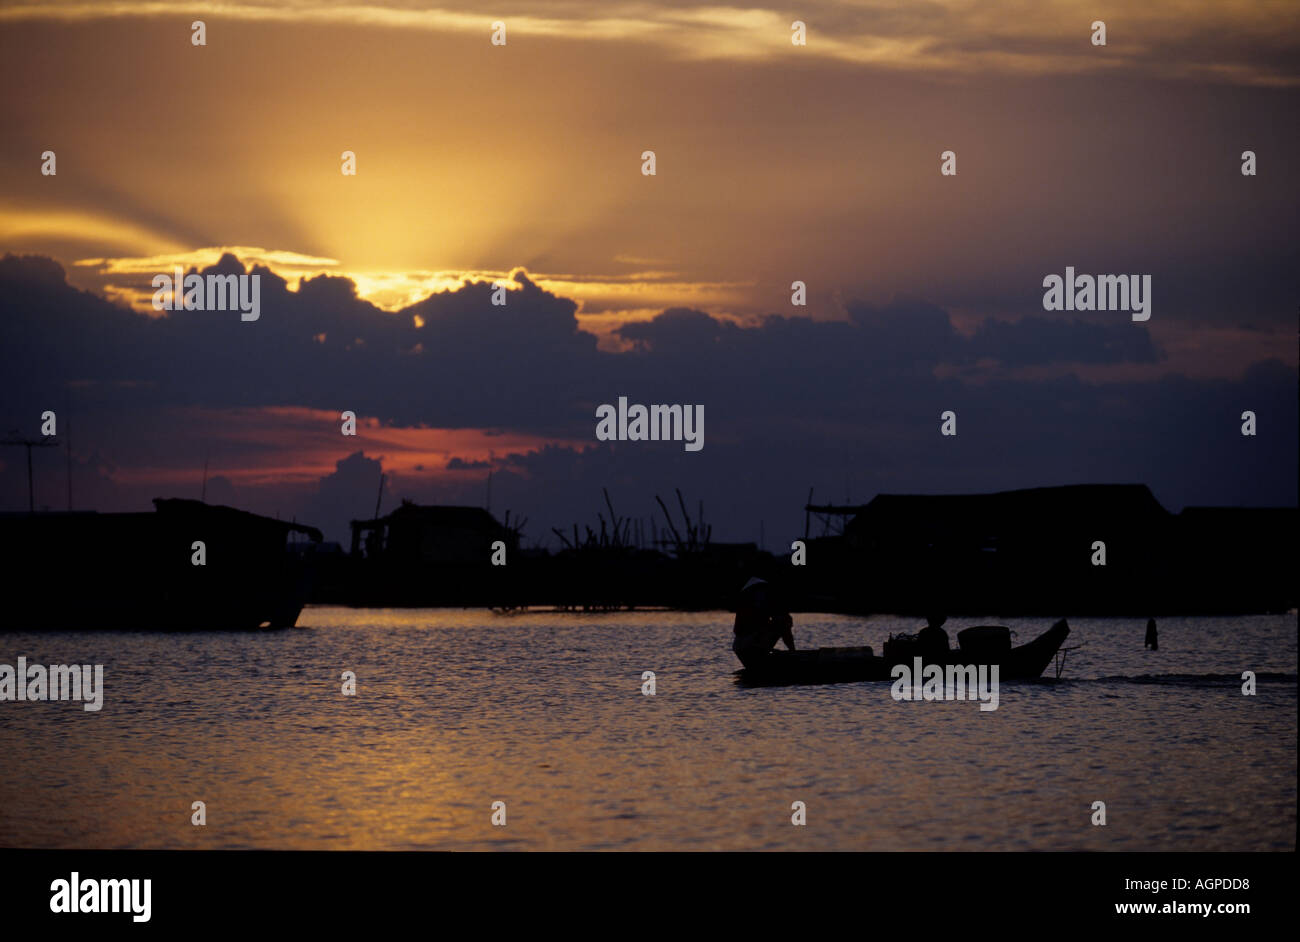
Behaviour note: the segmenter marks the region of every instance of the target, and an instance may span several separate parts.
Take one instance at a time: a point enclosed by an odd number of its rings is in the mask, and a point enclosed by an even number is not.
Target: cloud
[[[350,535],[349,521],[353,519],[368,519],[373,512],[376,499],[379,495],[380,476],[383,472],[382,462],[357,451],[337,461],[334,471],[321,478],[315,492],[305,502],[305,518],[321,528],[330,538],[346,545]],[[385,507],[390,511],[398,502],[389,490]],[[387,511],[381,506],[381,513]]]
[[[628,324],[615,331],[618,336],[632,342],[641,350],[666,351],[676,349],[709,348],[720,340],[725,332],[737,330],[735,325],[723,323],[702,311],[684,308],[670,308],[647,322]]]
[[[1169,78],[1255,85],[1292,86],[1300,82],[1296,64],[1300,17],[1295,8],[1265,2],[1188,6],[1175,0],[1152,0],[1139,6],[1101,0],[1045,4],[1025,0],[983,6],[955,0],[824,0],[798,8],[726,5],[712,0],[678,0],[656,3],[616,0],[596,5],[569,2],[497,4],[490,15],[454,3],[436,8],[400,2],[272,5],[245,1],[221,4],[222,21],[438,32],[486,37],[495,18],[505,19],[512,42],[573,41],[653,45],[682,58],[730,61],[762,61],[787,66],[797,55],[814,56],[852,66],[938,74],[996,73],[1030,75],[1133,71]],[[191,4],[121,0],[110,4],[49,0],[42,3],[19,3],[0,8],[0,21],[70,21],[191,15]],[[1098,18],[1109,23],[1107,47],[1090,45],[1090,24]],[[797,17],[808,24],[808,46],[791,46],[791,22]]]
[[[590,517],[605,485],[635,514],[654,515],[653,496],[679,487],[707,502],[721,538],[749,535],[755,519],[793,529],[809,485],[832,499],[866,499],[878,491],[964,491],[1086,481],[1144,481],[1167,503],[1296,503],[1296,366],[1285,349],[1231,378],[1186,377],[1146,329],[1127,320],[980,319],[958,331],[948,311],[923,299],[846,303],[843,321],[774,315],[744,325],[693,308],[674,308],[618,331],[630,349],[611,353],[578,328],[575,302],[545,290],[516,270],[504,306],[492,305],[492,284],[471,281],[392,313],[359,298],[350,279],[324,275],[303,280],[297,289],[262,265],[262,319],[244,324],[234,312],[178,312],[150,318],[69,285],[60,266],[47,258],[6,256],[0,260],[0,392],[10,426],[28,426],[73,390],[77,456],[100,453],[113,468],[101,472],[133,507],[170,491],[196,497],[206,449],[212,454],[210,483],[252,509],[319,524],[335,539],[346,537],[346,520],[371,513],[380,470],[388,472],[387,499],[482,503],[485,472],[493,469],[493,507],[530,515],[535,534]],[[633,402],[705,405],[705,449],[688,455],[675,443],[595,442],[595,408],[624,394]],[[14,509],[25,504],[25,483],[8,462],[3,498]],[[1240,412],[1256,410],[1263,432],[1254,440],[1239,435]],[[358,438],[340,436],[339,412],[358,413]],[[938,435],[940,412],[958,414],[957,438]],[[204,271],[248,271],[229,254]],[[1087,377],[1093,369],[1146,371],[1103,380]],[[50,488],[53,465],[42,470],[42,492]]]
[[[494,463],[488,460],[468,460],[457,457],[453,457],[446,463],[446,468],[450,470],[488,470],[492,468]]]
[[[976,359],[988,358],[1007,366],[1022,366],[1044,364],[1071,364],[1155,363],[1163,356],[1148,331],[1130,322],[1106,324],[1085,322],[1077,319],[1057,320],[1031,315],[1014,322],[985,319],[968,343],[971,356]]]

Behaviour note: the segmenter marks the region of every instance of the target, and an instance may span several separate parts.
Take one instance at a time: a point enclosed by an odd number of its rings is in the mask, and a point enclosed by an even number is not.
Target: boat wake
[[[1240,686],[1244,681],[1239,673],[1216,673],[1198,674],[1177,673],[1167,674],[1114,675],[1090,679],[1075,678],[1073,682],[1121,683],[1203,687]],[[1293,685],[1297,683],[1297,675],[1277,672],[1256,672],[1255,677],[1257,683],[1284,683]]]

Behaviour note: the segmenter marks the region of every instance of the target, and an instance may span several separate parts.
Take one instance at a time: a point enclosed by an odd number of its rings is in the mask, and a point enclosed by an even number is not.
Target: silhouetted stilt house
[[[351,555],[358,584],[348,587],[347,600],[360,604],[503,605],[501,590],[512,573],[511,562],[518,568],[519,532],[500,523],[484,508],[465,506],[419,505],[405,500],[399,508],[380,518],[351,522]],[[493,543],[504,543],[507,566],[492,567]]]
[[[849,611],[923,614],[936,611],[982,614],[1145,613],[1149,611],[1242,611],[1285,610],[1285,592],[1278,593],[1281,560],[1295,561],[1295,550],[1280,543],[1294,533],[1295,510],[1242,511],[1190,508],[1177,516],[1166,511],[1145,485],[1074,485],[975,495],[879,495],[864,506],[809,505],[805,510],[824,519],[848,518],[835,536],[809,539],[809,567],[803,576],[808,596],[832,599],[835,607]],[[1232,576],[1243,567],[1271,575],[1273,589]]]

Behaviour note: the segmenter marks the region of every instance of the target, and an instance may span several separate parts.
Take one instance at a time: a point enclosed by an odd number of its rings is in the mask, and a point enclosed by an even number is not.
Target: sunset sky
[[[342,541],[347,518],[370,515],[381,467],[396,499],[481,504],[493,469],[493,510],[531,516],[528,538],[544,542],[551,526],[593,519],[607,485],[622,513],[651,517],[655,492],[703,499],[718,538],[756,540],[761,519],[772,545],[801,527],[804,497],[864,501],[878,492],[961,492],[1094,481],[1147,483],[1170,510],[1189,504],[1296,504],[1298,242],[1300,211],[1300,5],[1292,2],[804,2],[791,7],[688,2],[502,2],[491,5],[107,2],[0,3],[0,256],[0,430],[35,436],[46,408],[71,419],[74,507],[143,510],[153,496],[196,496],[208,460],[208,499],[317,524]],[[263,272],[262,318],[253,324],[223,312],[154,312],[150,279],[177,266]],[[635,402],[704,404],[706,445],[596,442],[594,408],[623,394]],[[1152,275],[1152,316],[1043,311],[1043,277],[1077,271]],[[26,509],[26,464],[21,449],[0,450],[0,510]],[[66,507],[65,458],[51,450],[37,457],[37,504]],[[362,417],[357,438],[340,436],[338,414],[348,408]],[[939,437],[942,410],[958,412],[958,437]],[[490,282],[512,285],[505,308],[490,305]],[[1240,413],[1258,413],[1259,436],[1240,435]],[[791,281],[807,282],[808,306],[791,306]],[[942,151],[956,151],[957,176],[940,175]],[[807,23],[807,46],[790,44],[792,21]],[[1242,151],[1257,153],[1258,175],[1241,175]],[[190,43],[194,19],[206,22],[206,47]],[[45,150],[57,153],[57,176],[40,174]],[[507,45],[490,44],[493,21],[506,22]],[[356,153],[357,176],[339,172],[344,150]],[[1092,45],[1092,21],[1106,22],[1107,45]],[[640,173],[645,149],[656,151],[657,175]]]

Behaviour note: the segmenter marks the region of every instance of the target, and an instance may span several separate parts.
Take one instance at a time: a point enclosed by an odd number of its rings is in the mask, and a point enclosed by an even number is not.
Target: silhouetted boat
[[[6,576],[6,588],[0,610],[0,629],[240,629],[293,626],[307,599],[309,568],[305,554],[288,553],[287,534],[300,533],[319,544],[319,530],[223,506],[182,499],[156,499],[154,513],[0,513],[0,569]],[[201,558],[195,543],[203,543]]]
[[[904,664],[910,669],[918,655],[925,664],[976,666],[997,664],[999,668],[999,682],[1038,679],[1052,661],[1069,633],[1068,625],[1063,618],[1037,638],[1023,645],[1010,647],[1010,630],[1002,626],[978,626],[958,632],[959,648],[949,650],[943,659],[924,656],[914,638],[906,637],[886,642],[884,654],[876,657],[871,647],[825,648],[803,651],[772,651],[757,663],[748,665],[739,673],[744,682],[760,684],[817,684],[868,681],[892,681],[891,672],[895,665]]]

